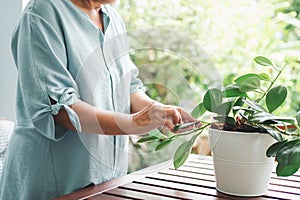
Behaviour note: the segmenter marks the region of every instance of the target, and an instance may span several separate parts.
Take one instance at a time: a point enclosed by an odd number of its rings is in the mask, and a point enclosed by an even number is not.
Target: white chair
[[[2,170],[4,159],[7,149],[9,139],[13,131],[14,125],[15,124],[11,121],[5,120],[0,120],[0,176],[2,172]]]

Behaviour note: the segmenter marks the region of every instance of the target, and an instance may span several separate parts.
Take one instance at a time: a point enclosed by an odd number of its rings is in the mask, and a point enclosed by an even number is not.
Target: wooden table
[[[180,168],[176,171],[172,166],[172,162],[168,161],[130,174],[110,181],[105,183],[87,188],[56,199],[55,200],[76,200],[80,199],[95,200],[115,200],[130,199],[137,200],[144,199],[148,200],[157,199],[162,199],[166,200],[171,199],[194,199],[198,200],[215,199],[245,199],[249,200],[276,199],[289,199],[300,200],[300,174],[299,172],[290,177],[277,177],[275,173],[273,172],[269,187],[268,193],[263,196],[251,198],[245,198],[232,196],[223,194],[217,191],[215,187],[215,180],[212,161],[212,158],[208,156],[191,155],[188,161]]]

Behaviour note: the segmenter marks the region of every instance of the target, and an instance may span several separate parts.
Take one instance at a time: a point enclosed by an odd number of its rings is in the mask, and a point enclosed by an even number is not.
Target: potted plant
[[[286,86],[282,85],[274,85],[281,74],[286,65],[279,67],[275,65],[267,57],[259,56],[253,59],[259,65],[271,67],[278,73],[273,77],[265,73],[250,73],[240,76],[235,79],[233,84],[227,86],[222,89],[218,88],[211,88],[207,90],[203,98],[203,102],[196,106],[192,113],[194,117],[201,118],[205,112],[209,112],[213,114],[212,122],[208,122],[202,121],[202,126],[189,131],[176,134],[170,132],[156,131],[150,133],[147,137],[141,138],[138,142],[158,141],[158,144],[155,150],[160,150],[182,136],[191,135],[190,139],[182,143],[177,149],[173,158],[173,164],[176,169],[183,165],[190,153],[193,145],[198,136],[206,129],[208,129],[211,147],[213,154],[214,166],[218,191],[226,193],[241,196],[258,196],[264,194],[267,190],[270,177],[274,161],[274,156],[277,163],[276,172],[278,176],[288,176],[297,172],[300,166],[300,140],[299,133],[300,112],[295,113],[295,118],[277,116],[273,114],[275,110],[283,104],[286,99],[288,90]],[[190,126],[194,123],[188,123],[174,127],[174,131],[177,132]]]

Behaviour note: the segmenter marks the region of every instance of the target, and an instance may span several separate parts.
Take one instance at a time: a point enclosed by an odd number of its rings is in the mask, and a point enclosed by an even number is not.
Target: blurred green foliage
[[[211,59],[203,60],[198,53],[194,55],[192,50],[187,54],[183,51],[189,51],[190,45],[177,51],[171,51],[167,48],[151,48],[132,49],[131,58],[140,69],[141,79],[146,83],[149,96],[163,103],[180,105],[190,111],[203,98],[203,91],[214,84],[211,80],[207,80],[207,76],[198,72],[195,67],[195,63],[202,64],[207,64],[211,67],[216,69],[224,86],[230,84],[236,76],[251,72],[262,72],[267,69],[272,73],[272,69],[268,69],[257,66],[252,60],[255,56],[262,55],[270,58],[280,65],[289,64],[277,84],[284,83],[289,89],[287,104],[278,109],[281,115],[294,116],[300,108],[300,100],[299,96],[300,86],[300,73],[299,69],[300,55],[300,0],[232,0],[228,1],[222,0],[207,1],[203,0],[166,0],[162,1],[156,0],[119,0],[114,6],[124,19],[128,30],[128,35],[136,41],[142,43],[149,39],[151,34],[136,30],[154,27],[158,29],[171,30],[174,34],[168,34],[169,39],[180,35],[192,41],[203,49],[203,54],[207,54]],[[148,160],[146,165],[161,161],[161,154],[155,153],[152,158],[152,163]],[[161,153],[171,159],[173,152],[172,148],[167,149]],[[144,163],[146,154],[140,154],[139,159]],[[141,164],[130,169],[131,171],[140,168]],[[185,46],[186,40],[182,40],[181,46]],[[160,34],[154,36],[159,40]],[[216,73],[209,76],[216,76]],[[163,40],[168,40],[162,36]],[[184,55],[192,55],[187,57]]]

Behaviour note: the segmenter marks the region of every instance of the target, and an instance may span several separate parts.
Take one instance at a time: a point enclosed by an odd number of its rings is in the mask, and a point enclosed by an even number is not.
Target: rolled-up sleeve
[[[81,130],[79,119],[76,113],[69,106],[79,101],[79,95],[76,83],[68,69],[68,63],[66,49],[63,41],[63,37],[46,21],[40,17],[26,12],[20,23],[12,40],[12,51],[16,65],[18,69],[18,76],[19,86],[22,92],[22,99],[26,109],[26,114],[32,126],[41,134],[50,139],[55,140],[61,139],[64,134],[62,132],[58,133],[55,127],[53,115],[57,115],[60,109],[64,109],[67,113],[71,122],[78,132]],[[50,99],[54,100],[56,104],[51,104]]]

